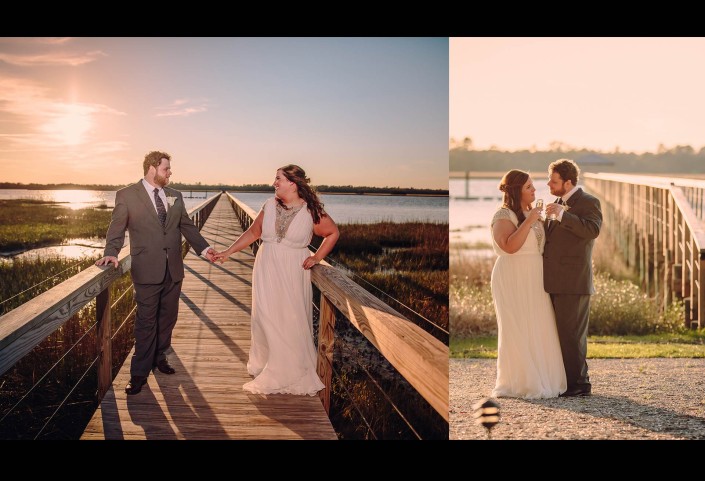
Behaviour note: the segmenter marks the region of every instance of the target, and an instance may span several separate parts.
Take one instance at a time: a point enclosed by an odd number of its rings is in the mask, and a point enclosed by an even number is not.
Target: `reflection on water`
[[[8,252],[0,253],[0,262],[4,261],[8,262],[15,259],[30,259],[56,257],[77,260],[86,257],[90,257],[98,255],[102,255],[105,244],[105,239],[84,239],[73,239],[62,245],[46,247],[28,250],[20,253],[12,252]]]
[[[448,197],[352,195],[342,195],[322,194],[321,199],[325,205],[325,209],[337,223],[370,223],[384,221],[406,222],[411,221],[444,223],[448,221]],[[63,206],[75,209],[105,205],[112,210],[115,203],[115,191],[0,189],[0,199],[31,199],[49,202],[61,202]],[[234,193],[237,197],[257,212],[267,199],[273,196],[273,192],[266,193]],[[192,192],[198,198],[190,198],[191,191],[182,191],[186,208],[191,209],[204,202],[204,192]],[[217,195],[219,191],[207,192],[207,199]]]

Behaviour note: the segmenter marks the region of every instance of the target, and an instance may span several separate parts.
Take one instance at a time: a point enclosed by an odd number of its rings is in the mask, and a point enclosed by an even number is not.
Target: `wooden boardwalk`
[[[83,439],[338,439],[319,397],[284,395],[258,396],[242,390],[241,385],[251,379],[246,370],[250,341],[251,286],[254,257],[249,249],[232,256],[225,264],[213,264],[194,255],[191,250],[185,259],[185,273],[179,309],[179,318],[173,334],[172,351],[168,356],[177,373],[172,376],[155,371],[139,394],[128,397],[123,390],[129,378],[130,353],[98,409],[84,431]],[[223,195],[200,233],[218,250],[222,250],[241,234],[242,230],[227,199]]]

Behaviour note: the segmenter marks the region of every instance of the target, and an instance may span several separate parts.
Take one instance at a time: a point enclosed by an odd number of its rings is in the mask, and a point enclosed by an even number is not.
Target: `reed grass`
[[[341,237],[330,257],[334,264],[349,270],[353,280],[406,317],[447,344],[448,336],[443,330],[448,328],[448,224],[402,223],[383,222],[374,224],[344,224],[339,226]],[[416,439],[415,430],[422,439],[448,439],[448,424],[408,383],[374,347],[341,315],[336,322],[336,342],[334,352],[334,367],[339,373],[333,376],[331,402],[331,419],[341,439]],[[315,248],[320,244],[320,238],[313,241]],[[406,421],[395,410],[402,412]]]
[[[380,222],[372,224],[339,224],[340,239],[329,256],[333,263],[349,270],[353,275],[354,280],[371,293],[401,312],[405,316],[443,341],[447,343],[447,335],[422,318],[428,319],[447,330],[448,324],[448,224],[413,222],[400,223]],[[312,243],[316,248],[320,245],[321,239],[315,237]]]
[[[97,378],[95,366],[88,368],[96,357],[95,306],[94,300],[81,310],[0,378],[0,418],[7,416],[0,424],[0,439],[30,439],[36,436],[48,418],[84,372],[90,369],[82,382],[39,438],[44,439],[77,439],[98,405],[95,395]],[[447,225],[418,223],[398,224],[388,222],[377,225],[341,225],[341,240],[333,255],[356,275],[407,305],[413,310],[447,327],[448,246]],[[356,357],[376,379],[372,382],[357,363],[338,357],[338,366],[345,366],[342,376],[335,380],[332,401],[338,413],[332,416],[343,439],[366,437],[351,410],[351,400],[344,397],[341,383],[349,383],[346,387],[373,421],[375,434],[383,438],[415,438],[394,409],[378,391],[375,381],[415,425],[424,438],[437,439],[447,438],[447,424],[398,374],[390,376],[391,365],[372,347]],[[38,260],[20,260],[0,265],[0,302],[32,286],[28,292],[0,306],[4,313],[67,279],[94,262],[95,257],[72,261],[60,258],[49,258]],[[111,285],[113,302],[125,291],[125,296],[112,312],[113,352],[113,377],[133,346],[134,294],[129,273]],[[74,236],[86,237],[103,236],[110,221],[110,211],[106,212],[101,224],[84,231],[75,229],[75,224],[92,219],[94,214],[64,209],[70,221],[56,224],[58,229],[25,229],[23,249],[61,242]],[[26,217],[2,218],[28,226],[35,225],[35,219],[52,219],[58,208],[39,202],[28,202],[26,207],[16,203],[11,208],[24,207]],[[345,323],[339,320],[337,350],[367,342],[360,333],[349,331],[342,333]],[[34,384],[75,343],[74,349],[31,393],[27,394]],[[444,333],[406,312],[402,313],[438,337]],[[388,302],[378,291],[367,286],[368,290]],[[87,332],[86,336],[76,345],[77,340]],[[124,328],[116,332],[124,320]],[[25,399],[13,407],[26,394]]]
[[[616,253],[615,247],[608,237],[597,239],[593,253],[594,281],[597,293],[591,297],[589,335],[640,335],[654,333],[676,333],[684,330],[684,308],[682,302],[675,302],[664,312],[658,300],[654,299],[643,293],[635,282],[636,275]],[[490,284],[491,274],[496,257],[469,255],[465,252],[457,252],[450,267],[450,281],[449,292],[451,308],[451,336],[459,338],[478,336],[496,335],[497,330],[496,319]]]
[[[68,239],[81,238],[104,237],[111,219],[111,210],[89,208],[74,210],[55,203],[34,200],[14,199],[12,200],[0,200],[0,252],[24,250],[62,243]]]

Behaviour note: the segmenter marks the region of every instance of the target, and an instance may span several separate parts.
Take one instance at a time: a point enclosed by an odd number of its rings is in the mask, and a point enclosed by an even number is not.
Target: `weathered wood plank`
[[[317,357],[317,373],[325,387],[319,394],[327,413],[330,414],[330,399],[332,384],[333,362],[335,331],[335,312],[334,305],[323,295],[321,295],[320,304],[319,327],[318,352]]]
[[[326,263],[321,263],[312,268],[312,281],[319,289],[384,356],[444,419],[448,420],[449,390],[449,348],[423,329],[407,320],[400,314]]]
[[[139,395],[126,396],[124,388],[129,379],[129,356],[84,432],[82,439],[337,439],[319,397],[282,395],[258,396],[243,391],[242,384],[251,380],[246,370],[250,341],[251,282],[254,257],[248,252],[234,255],[235,262],[213,265],[189,253],[185,260],[186,267],[179,310],[179,317],[172,338],[173,353],[168,354],[170,362],[178,372],[173,375],[165,375],[157,371],[150,378]],[[242,232],[228,202],[223,198],[216,206],[202,232],[211,244],[225,248]]]
[[[98,399],[102,399],[112,383],[112,375],[111,328],[110,289],[109,288],[101,292],[96,299],[96,311],[98,327],[97,332],[97,346],[99,355],[98,368]]]
[[[119,268],[110,267],[102,268],[92,266],[0,317],[0,375],[4,373],[42,341],[51,334],[83,307],[90,302],[124,272],[130,268],[129,248],[125,248],[119,258]]]

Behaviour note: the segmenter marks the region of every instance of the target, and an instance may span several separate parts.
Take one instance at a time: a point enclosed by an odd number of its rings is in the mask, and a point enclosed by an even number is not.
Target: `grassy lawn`
[[[673,334],[656,334],[640,336],[588,336],[588,358],[705,358],[705,329]],[[460,338],[451,338],[450,345],[450,355],[454,358],[497,358],[497,338],[493,336],[486,337]]]

